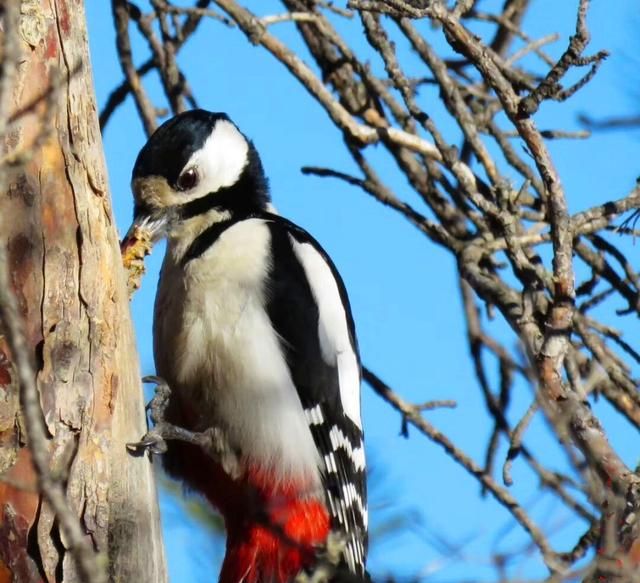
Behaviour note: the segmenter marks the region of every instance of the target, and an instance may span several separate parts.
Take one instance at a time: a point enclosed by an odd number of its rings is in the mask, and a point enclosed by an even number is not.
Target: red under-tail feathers
[[[313,567],[318,549],[324,545],[330,532],[330,518],[323,499],[318,497],[318,493],[310,491],[312,486],[301,481],[282,484],[263,472],[250,470],[238,480],[231,479],[223,469],[199,450],[187,445],[179,454],[183,468],[189,467],[187,481],[207,498],[223,515],[227,533],[226,552],[220,576],[220,583],[291,583],[302,569]]]
[[[325,541],[329,532],[329,520],[326,510],[320,501],[297,500],[288,502],[273,516],[259,524],[244,524],[236,531],[230,530],[228,534],[227,549],[220,577],[220,583],[255,583],[267,581],[277,583],[287,583],[292,581],[301,570],[313,566],[315,559],[315,552]]]
[[[311,485],[307,482],[293,482],[274,486],[275,481],[268,474],[250,470],[244,479],[243,488],[246,493],[244,508],[238,508],[239,512],[223,513],[227,530],[227,547],[219,583],[258,583],[263,582],[290,583],[302,569],[314,565],[317,550],[325,543],[330,530],[330,518],[323,501],[310,495]],[[224,492],[217,488],[212,503],[222,508],[219,504],[221,497],[228,497],[231,492]]]

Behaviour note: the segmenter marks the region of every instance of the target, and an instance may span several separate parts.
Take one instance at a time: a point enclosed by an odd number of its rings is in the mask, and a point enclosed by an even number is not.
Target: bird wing
[[[344,534],[346,544],[345,555],[348,566],[355,573],[363,575],[367,543],[367,508],[363,435],[360,413],[360,366],[354,324],[344,284],[331,260],[319,244],[305,231],[284,218],[270,214],[265,217],[271,229],[272,261],[267,290],[267,310],[274,329],[280,337],[283,349],[320,458],[326,501],[332,520],[332,528]]]

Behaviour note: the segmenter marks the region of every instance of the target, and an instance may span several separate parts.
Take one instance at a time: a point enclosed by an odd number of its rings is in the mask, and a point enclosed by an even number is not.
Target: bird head
[[[152,243],[164,236],[173,236],[188,220],[211,213],[219,220],[238,218],[266,209],[269,202],[268,188],[258,153],[253,145],[224,113],[216,113],[195,109],[178,115],[165,122],[154,132],[138,155],[132,174],[132,188],[135,202],[133,222],[122,243],[124,249],[137,230],[142,229]]]

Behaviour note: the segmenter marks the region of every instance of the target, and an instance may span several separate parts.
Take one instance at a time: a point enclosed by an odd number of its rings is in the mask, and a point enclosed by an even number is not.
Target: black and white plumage
[[[157,371],[173,387],[172,420],[199,431],[212,426],[222,428],[249,468],[257,469],[276,483],[304,483],[305,495],[323,500],[331,519],[331,529],[345,535],[345,562],[353,573],[364,576],[367,530],[366,470],[360,409],[360,366],[354,325],[344,284],[329,256],[307,232],[274,212],[270,205],[267,184],[257,151],[226,115],[196,110],[178,115],[161,126],[141,151],[134,169],[132,182],[136,205],[134,224],[153,233],[154,239],[165,235],[169,241],[158,288],[154,329],[154,347]],[[201,490],[205,478],[170,451],[166,466]]]

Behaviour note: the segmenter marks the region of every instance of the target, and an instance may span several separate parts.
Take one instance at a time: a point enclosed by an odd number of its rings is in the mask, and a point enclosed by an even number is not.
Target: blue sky
[[[280,212],[306,228],[326,247],[343,275],[349,291],[358,330],[363,361],[409,401],[446,398],[458,400],[458,409],[429,412],[428,418],[480,463],[491,428],[469,358],[453,259],[398,216],[358,190],[336,181],[303,176],[298,169],[309,164],[355,172],[340,138],[324,112],[268,53],[247,43],[241,32],[206,22],[178,56],[201,107],[226,112],[256,144],[270,180],[274,201]],[[369,563],[372,574],[423,575],[434,581],[491,580],[495,574],[487,560],[488,553],[516,548],[527,540],[505,511],[490,498],[480,498],[478,484],[426,439],[413,430],[408,440],[399,436],[400,418],[365,386],[363,390],[363,410],[369,458],[382,485],[374,486],[372,514],[374,529],[392,505],[416,520],[400,535],[373,545]],[[589,15],[593,51],[607,47],[612,53],[596,79],[567,104],[545,104],[536,119],[541,128],[579,129],[575,116],[583,111],[602,116],[637,113],[639,62],[633,59],[639,20],[634,0],[595,1]],[[573,211],[628,193],[640,171],[640,132],[613,132],[582,142],[558,142],[550,145]],[[172,583],[187,581],[197,583],[215,580],[222,549],[183,517],[181,507],[166,494],[161,501]],[[129,181],[132,165],[145,138],[130,98],[116,113],[105,130],[105,147],[115,214],[121,235],[129,224],[132,208]],[[115,53],[109,2],[87,2],[89,32],[99,108],[122,77]],[[538,496],[537,485],[522,463],[515,462],[513,493],[527,504],[538,521],[557,529],[553,542],[570,545],[584,526],[570,519],[550,498]],[[536,0],[525,28],[533,38],[559,31],[563,38],[547,50],[559,56],[573,30],[577,0]],[[151,330],[153,300],[162,250],[157,248],[148,263],[149,270],[132,304],[143,373],[153,373]],[[637,463],[637,434],[600,405],[610,437],[631,465]],[[372,152],[380,173],[400,197],[419,207],[420,202],[381,151]],[[556,446],[539,420],[528,433],[531,449],[542,452]],[[517,387],[512,420],[517,420],[531,400],[530,387]],[[359,53],[364,54],[365,45],[356,22],[341,25]],[[296,48],[301,45],[291,24],[282,24],[272,30]],[[535,555],[516,572],[531,577],[546,574]],[[443,114],[435,92],[423,96],[424,107],[432,115]],[[261,15],[283,11],[276,1],[250,3]],[[453,560],[441,555],[443,539],[463,549]],[[638,321],[628,319],[614,323],[637,337]],[[164,106],[155,77],[146,81],[157,104]],[[425,34],[439,47],[438,32],[422,24]],[[402,58],[419,73],[421,65],[406,51]],[[139,64],[147,54],[141,43],[133,43]],[[443,122],[443,128],[453,143],[457,130]],[[501,337],[511,346],[515,341],[505,327]],[[552,463],[564,467],[561,455]]]

